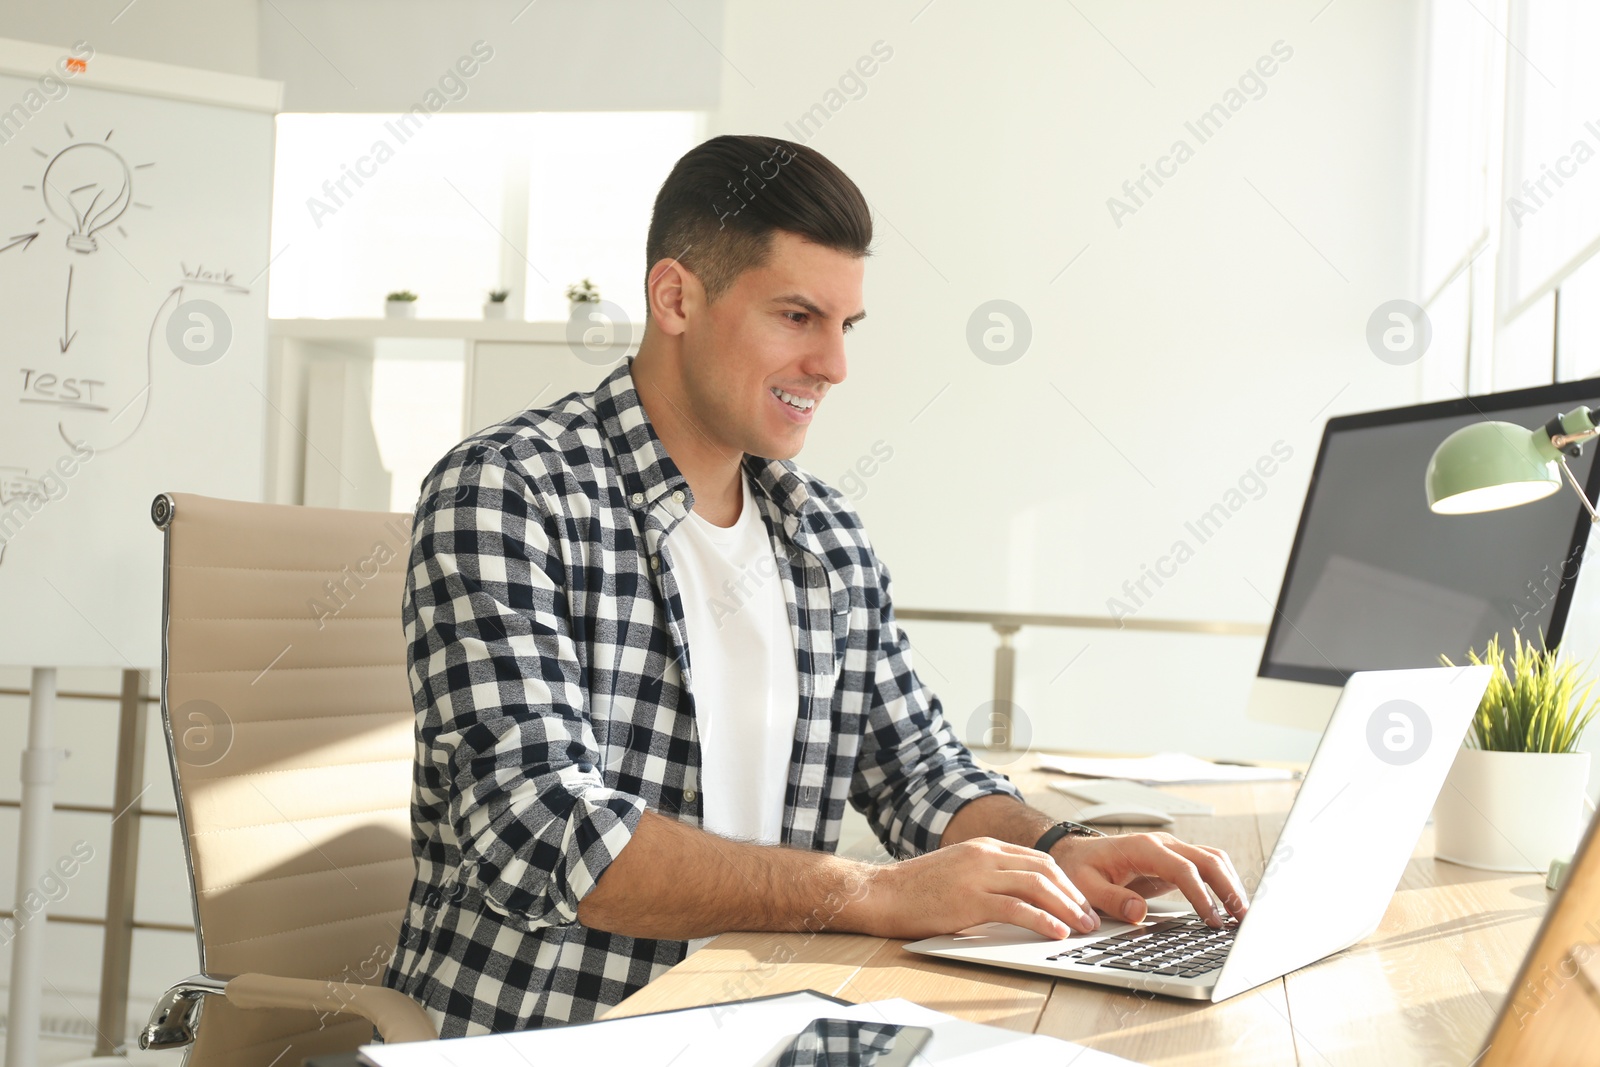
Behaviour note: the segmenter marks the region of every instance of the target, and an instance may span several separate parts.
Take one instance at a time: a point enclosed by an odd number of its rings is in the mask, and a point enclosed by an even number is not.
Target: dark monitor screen
[[[1354,670],[1438,667],[1441,653],[1463,663],[1469,648],[1481,651],[1493,634],[1509,649],[1513,631],[1553,647],[1559,642],[1591,522],[1570,485],[1535,503],[1479,514],[1437,515],[1428,509],[1424,476],[1435,447],[1456,429],[1483,420],[1505,421],[1530,430],[1579,405],[1600,406],[1600,378],[1583,381],[1335,418],[1327,422],[1263,655],[1259,676],[1340,686]],[[1600,480],[1592,441],[1570,467],[1593,501]]]

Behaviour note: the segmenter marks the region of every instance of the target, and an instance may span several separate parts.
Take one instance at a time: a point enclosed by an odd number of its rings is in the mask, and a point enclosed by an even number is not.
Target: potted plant
[[[415,318],[416,302],[418,298],[416,294],[407,290],[402,290],[388,293],[385,302],[385,318]]]
[[[509,296],[510,289],[495,289],[488,292],[488,298],[483,307],[483,318],[487,320],[492,319],[507,319],[508,306],[506,302]]]
[[[1515,633],[1509,673],[1498,636],[1490,640],[1482,656],[1469,650],[1470,662],[1496,668],[1468,733],[1435,806],[1435,855],[1439,859],[1486,870],[1545,872],[1553,859],[1571,856],[1581,831],[1590,757],[1575,748],[1600,703],[1591,696],[1595,680],[1586,680],[1576,664],[1562,660],[1556,650],[1539,650]]]
[[[566,288],[566,295],[569,302],[569,320],[587,323],[589,311],[598,306],[601,300],[599,290],[587,277],[580,282],[570,285]]]

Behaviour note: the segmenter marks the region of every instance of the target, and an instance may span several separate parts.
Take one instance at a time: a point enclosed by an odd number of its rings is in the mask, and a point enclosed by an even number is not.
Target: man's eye
[[[790,321],[802,324],[808,319],[808,313],[802,312],[787,312],[785,313],[790,319]]]
[[[853,330],[856,324],[852,322],[845,322],[843,325],[843,332],[847,333]]]

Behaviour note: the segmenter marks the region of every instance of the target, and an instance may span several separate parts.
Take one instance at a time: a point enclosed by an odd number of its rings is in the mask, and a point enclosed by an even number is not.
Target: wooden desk
[[[902,941],[847,934],[725,934],[607,1013],[611,1018],[809,988],[855,1002],[899,996],[964,1019],[1064,1038],[1150,1065],[1203,1064],[1469,1064],[1477,1054],[1551,898],[1541,876],[1477,871],[1432,859],[1432,826],[1426,829],[1378,932],[1352,948],[1220,1004],[1171,999],[905,953]],[[1171,830],[1182,838],[1227,849],[1252,892],[1299,783],[1166,787],[1216,806],[1213,817],[1180,817]],[[1046,786],[1053,776],[1032,770],[1033,758],[1028,755],[1003,768],[1037,808],[1070,819],[1080,805]]]

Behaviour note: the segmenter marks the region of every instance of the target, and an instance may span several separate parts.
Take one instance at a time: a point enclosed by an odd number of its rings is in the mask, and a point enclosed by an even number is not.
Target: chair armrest
[[[220,994],[239,1009],[289,1009],[355,1015],[371,1022],[388,1044],[437,1039],[437,1032],[423,1008],[410,998],[388,987],[278,977],[260,974],[246,974],[230,978],[197,974],[173,986],[159,999],[138,1042],[142,1050],[179,1048],[193,1043],[205,998]]]
[[[260,974],[242,974],[227,982],[225,992],[229,1003],[244,1009],[286,1008],[358,1015],[372,1023],[387,1043],[436,1040],[439,1036],[430,1018],[417,1002],[396,990],[382,986],[348,983],[333,984],[325,981],[289,978]]]

